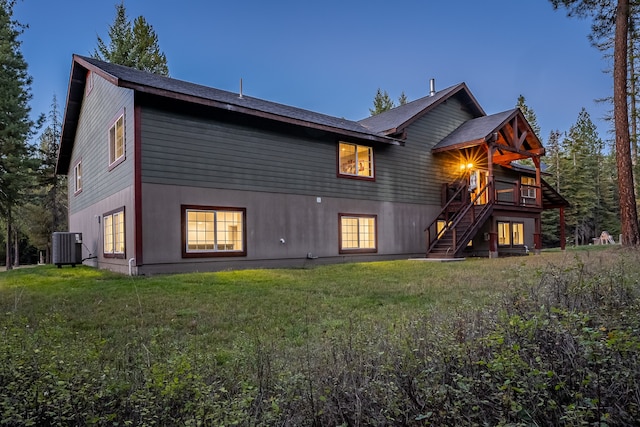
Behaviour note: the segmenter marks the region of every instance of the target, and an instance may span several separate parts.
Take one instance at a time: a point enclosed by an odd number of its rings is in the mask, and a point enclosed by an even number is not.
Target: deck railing
[[[424,231],[428,253],[432,250],[440,238],[442,238],[448,231],[452,231],[453,245],[452,249],[454,253],[458,250],[459,239],[464,236],[458,236],[457,227],[461,220],[470,213],[470,223],[475,223],[477,214],[475,207],[485,194],[489,194],[493,186],[490,182],[475,193],[472,198],[468,198],[466,185],[460,186],[454,193],[445,205],[440,213]],[[438,231],[437,224],[439,220],[444,220],[445,222],[441,230]],[[480,213],[485,213],[483,208]]]
[[[541,207],[541,189],[539,186],[531,185],[525,185],[518,181],[510,181],[495,179],[495,204],[525,207]]]

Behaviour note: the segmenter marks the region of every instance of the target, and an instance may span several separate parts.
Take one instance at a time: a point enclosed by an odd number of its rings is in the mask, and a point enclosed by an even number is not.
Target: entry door
[[[470,179],[470,186],[473,186],[475,183],[475,187],[471,193],[472,200],[475,199],[477,194],[487,185],[488,179],[488,172],[483,170],[476,170],[471,172],[469,179]],[[484,191],[475,203],[479,205],[487,203],[487,198],[488,196],[487,191]]]

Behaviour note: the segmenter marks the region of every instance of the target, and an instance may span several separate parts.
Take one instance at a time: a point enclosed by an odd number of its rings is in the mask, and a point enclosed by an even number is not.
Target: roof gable
[[[475,116],[483,116],[486,114],[469,90],[465,83],[461,83],[436,92],[435,94],[424,97],[373,116],[360,120],[359,123],[374,132],[390,135],[401,134],[406,127],[426,114],[434,108],[452,97],[459,97]]]
[[[469,148],[490,143],[496,147],[497,152],[494,156],[494,163],[505,165],[517,160],[534,156],[540,156],[544,155],[543,145],[529,124],[519,108],[466,121],[432,148],[433,153]]]

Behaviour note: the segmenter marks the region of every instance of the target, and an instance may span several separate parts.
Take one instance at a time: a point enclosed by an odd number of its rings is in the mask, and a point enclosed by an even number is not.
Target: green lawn
[[[494,260],[480,259],[446,263],[414,261],[404,261],[342,264],[302,269],[246,270],[144,277],[128,277],[86,267],[57,269],[51,266],[22,269],[0,274],[0,310],[5,316],[26,318],[33,328],[45,319],[57,318],[62,328],[73,334],[100,333],[110,340],[128,333],[147,335],[159,332],[172,339],[188,340],[197,335],[213,348],[230,349],[237,337],[258,336],[285,344],[298,343],[313,333],[344,327],[348,323],[374,320],[390,322],[435,310],[451,310],[466,305],[478,305],[489,301],[516,281],[533,280],[546,263],[564,261],[570,254],[549,254],[537,257],[507,258]]]
[[[609,253],[599,250],[559,253],[545,253],[541,256],[515,257],[489,260],[480,258],[457,262],[402,261],[340,264],[307,269],[246,270],[144,277],[130,277],[85,267],[80,268],[43,266],[0,273],[0,309],[5,321],[20,319],[33,330],[43,327],[54,327],[61,335],[78,339],[91,339],[98,335],[104,344],[103,351],[119,351],[130,342],[171,344],[181,348],[194,343],[209,352],[228,354],[237,348],[237,341],[262,340],[278,346],[297,346],[316,336],[345,328],[349,325],[365,323],[392,324],[435,312],[439,313],[487,304],[514,285],[539,280],[540,273],[550,264],[572,264],[577,256],[603,263]]]
[[[104,419],[126,415],[133,424],[153,425],[144,414],[160,401],[197,402],[213,421],[209,424],[252,424],[247,417],[269,425],[263,406],[302,399],[297,376],[322,378],[334,366],[370,351],[382,355],[388,346],[412,348],[425,339],[451,340],[449,335],[436,335],[473,321],[473,314],[500,304],[510,290],[538,284],[549,271],[575,270],[577,265],[608,269],[629,260],[619,248],[594,247],[590,250],[550,252],[537,256],[492,259],[471,259],[461,262],[402,261],[340,264],[307,269],[246,270],[143,277],[128,277],[86,267],[63,267],[41,266],[0,273],[0,356],[3,360],[0,371],[0,386],[9,387],[16,399],[36,399],[36,407],[45,406],[52,414],[47,418],[52,425],[89,424],[88,418],[105,425]],[[0,392],[0,408],[9,425],[20,425],[21,412],[32,414],[25,419],[43,420],[14,402],[3,402]],[[284,375],[296,385],[294,395],[274,397]],[[177,408],[205,425],[207,418],[190,406]],[[273,407],[267,413],[276,418],[284,409]],[[79,393],[83,394],[84,404],[73,403]],[[447,327],[431,327],[434,320]],[[105,415],[103,403],[114,413]],[[317,399],[309,389],[311,404]],[[266,401],[266,389],[273,400]]]

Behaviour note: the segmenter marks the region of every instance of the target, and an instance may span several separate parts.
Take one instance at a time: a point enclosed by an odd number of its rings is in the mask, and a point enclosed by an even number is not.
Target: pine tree
[[[158,38],[152,26],[148,24],[144,17],[140,16],[135,19],[133,26],[127,16],[125,7],[123,2],[116,5],[116,16],[113,23],[109,28],[109,35],[110,41],[108,45],[102,38],[98,36],[98,46],[94,51],[93,57],[113,63],[167,76],[169,75],[166,56],[159,48]]]
[[[560,143],[561,133],[557,130],[552,130],[546,144],[545,164],[548,166],[546,171],[550,176],[548,183],[557,191],[559,191],[561,179],[560,178],[561,168],[560,166],[562,154]],[[543,246],[559,246],[560,227],[559,214],[558,210],[554,209],[552,210],[544,210],[542,213],[542,224]]]
[[[395,105],[393,101],[390,97],[386,90],[384,92],[378,87],[376,95],[373,102],[374,106],[374,109],[369,109],[371,116],[377,115],[378,114],[389,110],[395,107]]]
[[[152,27],[148,24],[143,16],[140,16],[134,20],[133,31],[133,44],[132,59],[135,63],[135,68],[151,72],[157,74],[168,76],[169,73],[165,54],[160,51],[158,43],[158,38]]]
[[[516,107],[520,109],[536,136],[540,137],[540,128],[537,122],[537,118],[535,112],[526,103],[525,97],[520,94],[517,100]],[[517,163],[533,167],[534,165],[533,161],[528,158],[517,161]]]
[[[566,222],[574,237],[575,245],[588,243],[589,239],[599,235],[601,231],[602,204],[601,185],[603,172],[601,163],[603,144],[587,111],[583,107],[576,122],[571,128],[562,143],[563,156],[558,160],[562,173],[562,180],[559,186],[560,192],[572,205],[566,210]]]
[[[616,162],[618,181],[619,210],[623,239],[622,244],[626,246],[640,246],[640,229],[638,223],[638,213],[634,188],[633,169],[631,150],[631,139],[629,127],[628,92],[628,75],[629,31],[634,29],[629,23],[634,16],[630,11],[630,0],[604,1],[580,0],[550,0],[555,8],[566,7],[568,16],[589,17],[593,19],[590,41],[599,40],[613,33],[613,94]]]
[[[408,103],[408,100],[404,91],[403,91],[399,97],[398,100],[399,105],[404,105]]]
[[[525,97],[522,94],[518,97],[516,106],[520,109],[534,132],[539,138],[540,136],[541,129],[538,124],[536,114],[526,103]]]
[[[12,214],[15,208],[23,202],[30,183],[32,170],[35,166],[32,156],[32,149],[27,143],[35,123],[29,118],[29,107],[31,78],[27,72],[27,65],[21,53],[19,37],[24,27],[13,19],[14,0],[0,0],[0,65],[0,106],[0,175],[0,213],[4,219],[6,231],[5,243],[6,247],[6,269],[12,269],[11,252],[13,218]]]
[[[127,17],[124,3],[121,3],[116,6],[116,16],[113,23],[109,28],[109,38],[110,40],[108,45],[104,42],[102,38],[98,36],[98,47],[94,51],[93,57],[112,63],[133,67],[133,63],[130,58],[130,54],[133,49],[133,36],[130,22]]]
[[[59,110],[56,97],[54,95],[49,116],[49,123],[42,133],[39,138],[39,148],[38,155],[41,161],[40,167],[36,175],[38,185],[30,197],[31,202],[24,207],[24,220],[27,225],[27,234],[31,243],[37,248],[45,251],[45,262],[49,263],[51,255],[51,237],[53,232],[67,229],[67,177],[54,174],[61,135],[61,123]]]

